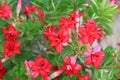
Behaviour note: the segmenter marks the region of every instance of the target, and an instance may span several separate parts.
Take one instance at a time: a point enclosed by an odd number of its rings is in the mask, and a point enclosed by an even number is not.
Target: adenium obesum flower
[[[20,49],[21,43],[22,42],[20,42],[9,41],[5,43],[4,46],[4,53],[6,57],[12,57],[13,54],[20,54],[21,53],[19,47]]]
[[[17,40],[19,35],[20,35],[21,32],[16,30],[14,26],[12,25],[11,25],[6,29],[7,28],[2,28],[2,31],[5,35],[4,39],[8,41],[10,41]]]
[[[25,6],[24,11],[23,11],[25,15],[28,15],[35,10],[36,6],[32,5],[30,6]]]
[[[79,73],[78,77],[79,79],[77,80],[90,80],[90,78],[89,74],[84,75],[86,76],[81,76]]]
[[[0,59],[0,79],[2,79],[6,73],[7,72],[6,68],[3,67],[2,62]]]
[[[91,65],[92,64],[95,68],[99,68],[102,62],[105,55],[106,54],[99,49],[101,49],[100,46],[96,46],[93,50],[87,50],[85,53],[85,54],[87,57],[84,63],[86,64],[84,65]]]
[[[74,56],[70,56],[72,57],[65,57],[64,60],[65,63],[62,67],[61,65],[61,70],[66,71],[64,72],[68,75],[77,75],[82,68],[83,67],[79,64],[76,64],[76,57]]]
[[[51,79],[56,78],[58,79],[56,80],[59,80],[59,76],[64,72],[68,75],[70,76],[74,75],[78,75],[80,70],[82,69],[82,66],[80,64],[76,64],[76,57],[74,56],[68,56],[64,58],[64,60],[65,64],[61,66],[60,65],[60,70],[58,70],[58,65],[57,67],[57,71],[55,66],[55,69],[56,71],[50,75],[50,77]]]
[[[69,42],[69,36],[64,34],[65,33],[57,32],[59,33],[55,33],[56,29],[55,27],[48,27],[50,28],[46,28],[44,33],[45,37],[47,37],[48,40],[50,40],[50,47],[55,47],[57,52],[57,53],[61,53],[63,48],[63,46],[68,40]]]
[[[23,11],[25,15],[30,15],[31,12],[33,12],[37,14],[40,18],[39,19],[40,23],[45,17],[45,14],[44,13],[41,9],[34,5],[29,5],[31,6],[25,6],[24,11]]]
[[[5,4],[1,6],[0,7],[0,18],[4,18],[5,19],[11,18],[12,16],[11,6],[10,6],[6,4]]]
[[[51,39],[51,37],[55,35],[56,27],[53,25],[49,26],[49,27],[45,29],[44,33],[43,33],[45,37],[49,40]]]
[[[46,59],[44,59],[40,56],[38,56],[35,61],[26,62],[24,63],[27,70],[28,71],[32,70],[31,71],[31,73],[34,78],[41,76],[42,76],[44,80],[50,80],[50,79],[48,75],[51,70],[52,66],[52,64]]]
[[[102,30],[98,28],[97,29],[97,25],[95,21],[93,20],[87,20],[85,24],[81,27],[79,29],[79,33],[80,31],[79,37],[83,44],[89,43],[92,47],[93,42],[97,39],[101,39],[102,37]]]
[[[69,34],[70,30],[73,28],[75,28],[79,26],[80,17],[84,15],[83,13],[79,13],[79,9],[75,10],[77,11],[70,13],[72,14],[69,14],[68,18],[62,17],[61,18],[59,21],[60,26],[61,24],[59,31],[59,32]]]

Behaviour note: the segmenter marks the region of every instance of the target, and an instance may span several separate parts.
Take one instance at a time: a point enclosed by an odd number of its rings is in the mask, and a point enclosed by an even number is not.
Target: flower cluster
[[[0,7],[0,18],[4,18],[5,19],[11,18],[12,16],[11,6],[10,6],[6,4],[5,4],[1,6]]]
[[[2,62],[0,59],[0,78],[1,80],[4,76],[7,70],[5,70],[7,69],[3,67]]]
[[[69,41],[70,41],[69,33],[70,34],[71,34],[71,30],[72,28],[76,28],[77,24],[78,23],[79,23],[78,19],[83,15],[78,13],[80,12],[77,10],[76,11],[71,14],[70,14],[68,18],[62,17],[61,18],[58,23],[60,24],[60,26],[58,30],[53,26],[53,25],[45,29],[45,30],[44,34],[47,39],[50,40],[50,47],[55,47],[57,52],[57,53],[61,53],[64,45]]]
[[[27,71],[27,75],[30,75],[30,77],[32,73],[32,77],[35,78],[41,76],[42,76],[44,80],[50,80],[50,79],[48,75],[51,70],[52,65],[47,59],[43,59],[41,56],[38,56],[35,61],[30,60],[32,61],[25,61],[24,63]]]
[[[2,28],[2,32],[6,35],[4,35],[4,39],[8,41],[4,44],[4,53],[6,57],[12,57],[13,54],[20,54],[20,50],[19,50],[21,43],[22,42],[16,42],[17,39],[18,41],[18,36],[19,36],[21,32],[16,30],[14,26],[12,25],[11,25],[6,29],[7,28]]]
[[[117,11],[117,7],[120,12],[120,4],[118,7],[117,4],[117,0],[111,0],[107,1],[101,0],[99,1],[95,0],[89,1],[86,3],[77,1],[61,0],[60,2],[52,1],[47,1],[33,0],[34,5],[31,4],[29,5],[24,5],[25,1],[21,0],[17,0],[16,5],[16,13],[13,17],[12,14],[12,8],[9,4],[8,6],[7,3],[12,4],[11,0],[9,2],[2,0],[0,0],[0,18],[3,20],[7,20],[8,24],[9,23],[15,24],[14,25],[10,25],[6,28],[2,27],[2,31],[4,34],[4,38],[5,42],[4,44],[4,48],[1,54],[0,55],[0,80],[5,76],[5,79],[10,77],[11,77],[15,80],[20,80],[28,78],[27,80],[37,80],[42,78],[42,80],[56,80],[65,79],[67,75],[67,79],[74,80],[76,79],[81,80],[87,80],[94,79],[94,77],[99,78],[103,78],[103,75],[101,75],[101,71],[104,75],[106,71],[99,70],[98,68],[104,68],[108,67],[112,68],[116,68],[115,72],[113,71],[114,74],[119,66],[117,63],[118,57],[117,50],[108,47],[108,50],[106,47],[105,52],[102,51],[100,46],[92,47],[95,45],[93,45],[96,40],[100,40],[97,42],[99,43],[102,38],[102,33],[104,37],[109,31],[110,27],[108,23],[112,21],[113,16]],[[21,54],[20,47],[22,42],[18,41],[21,32],[16,29],[15,25],[20,26],[19,27],[19,28],[22,32],[21,38],[23,43],[24,43],[24,48],[22,48],[22,51],[30,52],[30,54],[25,54],[17,56],[15,55],[17,54]],[[75,11],[74,11],[66,16],[60,16],[62,13],[58,14],[61,10],[62,12],[62,7],[64,8],[65,5],[65,11],[64,14],[67,13],[72,10],[75,10],[75,8],[80,8]],[[49,40],[50,46],[50,48],[55,48],[55,49],[58,54],[54,54],[54,49],[49,50],[44,43],[48,40]],[[92,76],[96,70],[97,69],[100,74],[100,77],[96,76]],[[73,4],[72,8],[70,6],[65,4],[64,6],[60,4],[66,2],[69,4]],[[44,58],[37,54],[33,54],[35,53],[39,53],[39,51],[44,53],[43,54]],[[44,42],[42,39],[44,38],[41,35],[44,28],[45,28],[43,34],[46,40]],[[50,22],[53,19],[57,21],[56,25]],[[108,71],[109,76],[113,75],[110,69]],[[119,76],[118,74],[118,78],[116,74],[115,79],[120,80]],[[112,62],[110,59],[114,57],[116,59]],[[110,58],[106,64],[105,62],[106,58]],[[102,5],[103,3],[103,7],[99,8],[101,3]],[[30,27],[26,27],[30,22]],[[14,74],[9,76],[9,72]],[[35,5],[38,1],[39,6]],[[2,35],[0,40],[1,42],[3,37],[3,36]],[[61,17],[60,18],[57,22],[58,17],[59,16]],[[115,66],[111,66],[114,62]],[[63,51],[64,46],[68,46],[64,49]],[[51,16],[53,16],[49,19],[46,19],[50,17]],[[14,55],[16,56],[12,58],[13,54]],[[25,63],[22,66],[21,63]],[[42,11],[44,9],[45,13]],[[110,14],[109,12],[114,12]],[[32,26],[32,21],[34,22]],[[2,23],[4,24],[2,25],[8,25],[6,24]],[[59,54],[61,53],[66,53],[64,54]],[[8,60],[6,63],[4,61]],[[5,66],[9,66],[7,67],[5,69]],[[32,47],[32,50],[29,48]],[[56,7],[56,3],[58,4]],[[23,15],[21,14],[19,13],[23,13]],[[48,53],[45,51],[49,51]],[[35,60],[31,59],[35,58]],[[44,7],[42,6],[47,5]],[[89,11],[89,13],[86,12]],[[36,16],[37,14],[38,18]],[[114,54],[111,53],[113,52]],[[110,63],[109,60],[111,61]],[[14,69],[9,69],[12,68]]]

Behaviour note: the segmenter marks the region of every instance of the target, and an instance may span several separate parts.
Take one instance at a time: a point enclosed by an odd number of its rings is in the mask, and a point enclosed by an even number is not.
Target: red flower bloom
[[[105,53],[100,51],[100,47],[98,46],[97,46],[92,50],[87,50],[85,53],[85,54],[87,57],[87,58],[84,63],[87,65],[94,64],[92,65],[96,68],[99,68],[102,62],[105,55]]]
[[[116,79],[119,80],[120,80],[120,78]]]
[[[33,77],[37,77],[41,75],[42,76],[44,80],[49,80],[48,74],[51,70],[52,64],[46,59],[44,59],[40,56],[38,56],[35,61],[33,65],[32,66],[31,71],[32,69],[32,75]]]
[[[76,62],[76,57],[72,56],[73,57],[65,57],[64,59],[65,65],[61,66],[61,70],[65,71],[67,75],[75,75],[79,73],[79,72],[82,68],[83,67],[79,64],[75,64]]]
[[[76,26],[75,27],[76,21],[74,19],[73,21],[71,17],[69,18],[61,17],[60,21],[59,19],[59,24],[64,25],[64,27],[69,28],[75,28]]]
[[[2,27],[2,31],[5,35],[4,39],[5,37],[5,41],[6,40],[10,41],[17,40],[19,35],[20,35],[21,32],[16,30],[14,26],[12,25],[11,25],[7,28],[9,29],[3,28]]]
[[[30,5],[32,6],[25,6],[24,11],[23,11],[25,15],[30,15],[31,12],[35,12],[40,18],[39,21],[41,22],[45,17],[45,15],[43,11],[36,6],[34,5]]]
[[[90,78],[89,74],[87,74],[84,76],[78,75],[78,77],[79,79],[77,80],[90,80]]]
[[[56,27],[53,25],[49,26],[51,27],[46,28],[43,34],[44,34],[44,36],[48,39],[52,39],[50,38],[54,37],[55,31],[56,31]]]
[[[21,42],[18,42],[10,41],[4,44],[4,53],[6,56],[7,57],[12,57],[13,54],[20,54],[21,53],[19,47],[20,49]]]
[[[68,35],[58,34],[60,33],[56,34],[52,37],[51,36],[50,43],[50,47],[55,47],[57,52],[57,53],[61,53],[63,48],[63,46],[68,40],[69,42],[69,38]]]
[[[80,38],[83,44],[90,43],[88,44],[92,45],[96,38],[97,39],[101,39],[102,35],[102,30],[97,28],[96,22],[93,20],[88,20],[87,19],[86,24],[79,28],[80,34],[79,33],[79,38]]]
[[[12,17],[12,15],[11,6],[5,4],[1,6],[0,7],[0,18],[4,18],[7,19],[11,17]]]
[[[32,5],[30,6],[25,6],[24,11],[23,11],[25,15],[28,15],[35,10],[36,6]]]
[[[2,66],[2,61],[0,59],[0,79],[2,79],[6,73],[7,70],[5,70],[7,69]]]
[[[55,47],[57,52],[60,53],[62,52],[63,45],[69,40],[69,36],[64,34],[65,33],[59,33],[61,32],[55,33],[56,28],[54,27],[49,27],[48,29],[47,27],[44,33],[45,37],[48,37],[46,38],[50,40],[50,47]]]
[[[60,26],[61,24],[59,31],[59,32],[67,34],[72,34],[70,32],[71,28],[75,28],[80,26],[79,25],[80,17],[84,15],[85,14],[81,14],[81,12],[79,15],[79,9],[77,10],[76,11],[71,13],[68,18],[62,17],[61,18],[59,21]]]

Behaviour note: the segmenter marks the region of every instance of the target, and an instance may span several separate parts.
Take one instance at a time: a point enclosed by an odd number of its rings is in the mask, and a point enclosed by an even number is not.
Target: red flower
[[[21,42],[18,42],[10,41],[4,44],[4,53],[6,56],[7,57],[12,57],[13,54],[20,54],[21,53],[19,47],[20,49]]]
[[[57,52],[57,53],[61,53],[63,48],[63,46],[68,40],[69,42],[69,36],[67,35],[61,34],[57,33],[59,34],[55,34],[52,38],[51,36],[50,43],[50,47],[55,47]]]
[[[40,23],[45,17],[45,15],[43,11],[36,6],[34,5],[30,5],[32,6],[25,6],[24,11],[23,11],[25,15],[30,15],[31,12],[33,12],[37,14],[40,18],[39,19]]]
[[[79,28],[80,34],[79,33],[79,38],[80,38],[83,44],[90,43],[88,44],[92,45],[96,38],[97,39],[101,39],[102,35],[102,30],[97,28],[96,22],[93,20],[88,20],[87,19],[86,24]]]
[[[7,19],[11,17],[12,17],[12,15],[11,6],[5,4],[1,6],[0,7],[0,18],[4,18]]]
[[[51,27],[46,28],[43,34],[44,34],[44,36],[48,39],[50,39],[54,36],[56,29],[57,28],[53,25],[49,26]]]
[[[5,35],[4,39],[5,37],[5,41],[6,40],[10,41],[17,40],[19,35],[20,35],[21,32],[16,30],[14,26],[12,25],[11,25],[7,28],[9,29],[3,28],[2,27],[2,31]]]
[[[33,6],[25,6],[24,11],[23,11],[25,15],[28,15],[35,10],[36,6],[32,5]]]
[[[59,21],[60,26],[61,24],[59,31],[59,32],[67,34],[70,34],[71,27],[72,28],[80,27],[79,26],[80,17],[84,15],[85,14],[81,14],[81,12],[79,15],[79,9],[77,10],[76,11],[71,13],[68,18],[62,17],[61,18]]]
[[[71,17],[69,18],[61,17],[60,21],[59,19],[59,24],[64,25],[64,27],[69,28],[75,28],[76,26],[75,27],[76,21],[74,19],[73,21]]]
[[[92,65],[96,68],[99,68],[102,62],[105,55],[105,53],[100,51],[100,47],[98,46],[97,46],[92,50],[87,50],[85,53],[85,54],[87,57],[87,58],[84,63],[87,65],[94,64]]]
[[[65,33],[57,32],[59,33],[55,33],[56,28],[51,26],[52,27],[46,28],[46,29],[44,33],[45,37],[47,37],[48,40],[50,40],[50,47],[55,47],[57,52],[60,53],[62,52],[63,45],[69,40],[69,36],[64,34]]]
[[[38,56],[35,61],[33,65],[32,66],[31,71],[32,69],[32,75],[33,77],[37,77],[41,75],[42,76],[44,80],[49,80],[48,74],[51,70],[52,64],[46,59],[44,59],[40,56]]]
[[[87,74],[84,76],[78,75],[78,77],[79,79],[77,80],[90,80],[90,78],[89,74]]]
[[[112,4],[116,4],[117,2],[117,0],[110,0],[111,5]]]
[[[2,79],[6,73],[7,72],[6,67],[5,69],[2,65],[2,61],[0,59],[0,79]]]
[[[64,59],[65,65],[61,66],[61,70],[65,71],[67,75],[75,75],[79,73],[79,72],[82,68],[83,67],[79,64],[75,64],[76,62],[76,57],[72,56],[73,57],[65,57]]]

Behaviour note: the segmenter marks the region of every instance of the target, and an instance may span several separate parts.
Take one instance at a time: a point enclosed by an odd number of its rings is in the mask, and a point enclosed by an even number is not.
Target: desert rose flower
[[[46,59],[44,59],[40,56],[39,55],[33,63],[32,67],[31,68],[32,72],[32,76],[35,78],[39,76],[42,76],[44,80],[50,80],[49,76],[48,75],[51,70],[52,64]]]
[[[9,41],[5,43],[4,46],[4,52],[5,56],[9,58],[10,56],[11,58],[13,54],[20,54],[21,53],[20,50],[21,42],[20,42]]]
[[[0,18],[4,18],[5,19],[11,18],[12,16],[11,6],[10,6],[6,4],[5,4],[1,6],[0,7]]]
[[[47,39],[50,40],[50,47],[55,47],[57,52],[57,53],[61,53],[64,45],[66,43],[69,41],[69,36],[66,34],[60,32],[56,33],[55,34],[56,28],[54,27],[48,27],[50,28],[46,28],[44,34]]]
[[[100,46],[96,46],[93,50],[87,50],[85,53],[85,54],[87,57],[84,63],[86,64],[84,65],[91,65],[92,64],[95,68],[99,68],[102,62],[105,55],[106,54],[99,49],[101,49]]]
[[[97,29],[97,25],[95,21],[93,20],[87,20],[85,24],[81,27],[79,29],[79,33],[80,31],[79,37],[83,44],[89,43],[92,47],[93,42],[97,39],[101,39],[102,37],[102,30],[98,28]]]
[[[51,26],[45,29],[44,33],[43,33],[45,37],[49,40],[53,37],[51,36],[54,36],[56,29],[57,28],[53,25],[51,25]]]
[[[64,63],[65,63],[62,67],[61,65],[61,70],[66,71],[64,72],[68,75],[77,75],[82,68],[83,67],[79,64],[76,64],[76,57],[74,56],[70,56],[72,57],[65,57],[64,59]]]
[[[19,35],[20,35],[21,32],[16,30],[14,26],[12,25],[11,25],[7,28],[2,28],[2,31],[5,35],[4,39],[8,41],[12,41],[17,40]]]
[[[45,14],[44,13],[41,9],[34,5],[29,5],[31,6],[25,6],[24,11],[23,9],[24,14],[29,16],[31,12],[33,12],[37,14],[40,18],[39,19],[40,22],[43,21],[44,17],[45,19]]]

